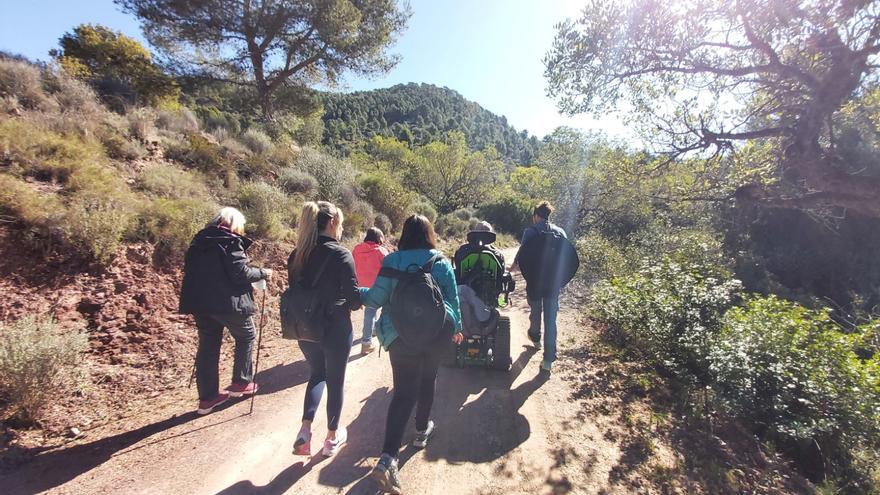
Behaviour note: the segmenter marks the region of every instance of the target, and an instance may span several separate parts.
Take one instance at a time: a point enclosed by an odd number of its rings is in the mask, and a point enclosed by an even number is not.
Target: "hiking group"
[[[393,396],[388,408],[382,453],[370,474],[383,492],[401,493],[397,458],[408,421],[415,408],[415,447],[424,448],[436,429],[431,414],[437,372],[445,350],[462,345],[472,330],[488,328],[499,319],[497,308],[481,299],[463,279],[462,261],[470,252],[489,252],[499,260],[504,271],[504,256],[492,244],[496,236],[488,222],[478,222],[454,257],[457,267],[439,252],[434,227],[426,217],[414,214],[406,218],[394,251],[385,245],[384,233],[373,227],[352,252],[341,245],[344,213],[331,202],[305,202],[298,222],[298,242],[287,262],[289,286],[281,297],[282,336],[296,340],[311,370],[305,389],[302,423],[293,443],[294,455],[311,455],[312,425],[326,387],[327,434],[320,453],[332,457],[348,439],[346,428],[341,423],[346,368],[353,343],[352,312],[364,307],[361,354],[372,352],[374,335],[389,355],[393,379]],[[226,207],[194,237],[186,253],[179,312],[194,315],[199,337],[195,371],[199,399],[198,414],[208,414],[229,398],[258,393],[252,358],[255,335],[253,284],[273,277],[272,269],[251,267],[246,252],[252,242],[244,236],[246,219],[237,209]],[[533,225],[526,229],[511,270],[519,269],[526,280],[530,315],[529,338],[539,350],[544,322],[542,372],[549,372],[556,357],[556,320],[560,290],[578,267],[564,261],[573,252],[563,230],[548,221],[554,209],[545,201],[533,209]],[[220,391],[218,370],[223,328],[227,328],[236,343],[231,385]]]

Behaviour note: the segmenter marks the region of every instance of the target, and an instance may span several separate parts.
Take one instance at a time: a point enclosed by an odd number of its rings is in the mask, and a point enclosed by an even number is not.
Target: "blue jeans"
[[[374,333],[374,329],[378,316],[379,309],[366,306],[364,306],[364,313],[363,328],[361,340],[362,343],[367,343],[371,342]]]
[[[529,336],[533,340],[539,340],[541,336],[541,328],[542,314],[543,312],[544,334],[544,349],[543,360],[550,362],[554,362],[557,357],[556,353],[557,349],[557,326],[556,322],[559,306],[559,292],[557,291],[543,297],[539,296],[534,299],[529,299],[528,303],[530,307],[530,324],[528,332]]]

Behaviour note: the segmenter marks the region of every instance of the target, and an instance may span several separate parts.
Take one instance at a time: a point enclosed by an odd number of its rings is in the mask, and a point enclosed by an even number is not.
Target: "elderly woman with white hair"
[[[199,399],[198,414],[207,414],[230,398],[256,393],[257,387],[253,380],[252,354],[255,329],[252,317],[255,311],[252,283],[267,279],[273,274],[271,269],[250,267],[246,251],[253,242],[244,236],[245,216],[235,208],[226,207],[204,228],[192,240],[185,256],[184,275],[180,298],[179,313],[193,315],[198,329],[199,340],[196,361],[196,376]],[[231,384],[223,391],[219,390],[219,359],[224,327],[228,328],[235,341],[234,363]]]

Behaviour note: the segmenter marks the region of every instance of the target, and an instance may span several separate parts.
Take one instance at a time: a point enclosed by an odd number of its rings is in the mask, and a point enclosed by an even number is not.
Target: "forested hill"
[[[422,145],[439,138],[448,131],[459,130],[463,132],[471,149],[480,150],[493,144],[505,162],[521,164],[530,164],[541,142],[535,137],[530,135],[524,130],[519,132],[509,124],[504,116],[499,116],[466,99],[456,91],[428,84],[409,83],[382,89],[349,93],[327,93],[323,94],[324,112],[324,144],[346,152],[375,135],[393,136],[401,140]]]

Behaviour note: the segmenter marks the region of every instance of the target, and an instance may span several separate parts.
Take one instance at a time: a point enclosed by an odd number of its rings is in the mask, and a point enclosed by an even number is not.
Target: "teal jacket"
[[[447,315],[454,323],[455,332],[459,332],[461,328],[461,316],[458,292],[452,265],[448,259],[444,258],[434,264],[432,275],[441,290],[446,308]],[[371,288],[360,287],[361,302],[366,306],[378,308],[385,308],[389,306],[392,293],[397,284],[397,280],[380,275]],[[424,265],[434,254],[440,254],[438,250],[418,249],[393,252],[382,260],[382,267],[388,267],[400,270],[404,270],[411,265]],[[381,314],[376,326],[376,331],[380,344],[387,350],[398,336],[398,332],[394,327],[391,320],[390,311],[384,310]]]

